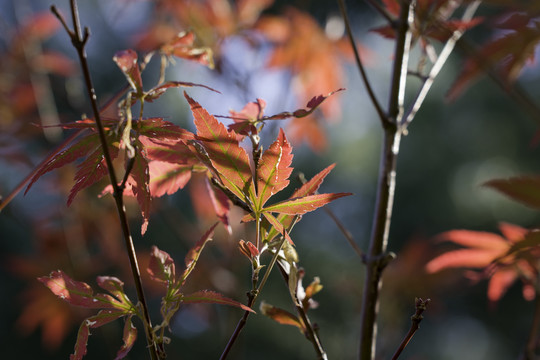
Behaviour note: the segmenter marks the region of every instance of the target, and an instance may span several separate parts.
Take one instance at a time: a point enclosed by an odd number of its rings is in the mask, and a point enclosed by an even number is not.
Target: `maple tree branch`
[[[423,318],[423,313],[426,309],[431,300],[429,298],[425,300],[416,297],[415,302],[415,307],[416,311],[411,317],[411,326],[408,332],[402,341],[400,345],[394,354],[391,360],[396,360],[408,344],[416,332],[419,328],[419,325]]]
[[[76,0],[70,0],[70,6],[74,30],[70,30],[65,20],[58,10],[55,6],[51,6],[51,10],[63,25],[71,39],[73,45],[77,52],[85,81],[86,89],[89,97],[105,160],[107,167],[120,222],[123,233],[138,298],[141,306],[146,337],[149,352],[152,360],[157,360],[158,356],[156,344],[154,338],[151,321],[149,316],[147,303],[144,294],[140,273],[133,241],[132,239],[123,201],[123,191],[119,186],[108,147],[105,131],[101,119],[100,112],[97,105],[97,98],[91,77],[86,55],[85,47],[89,37],[89,31],[87,27],[84,28],[84,33],[81,33],[81,26],[79,16],[78,8]]]
[[[349,19],[345,5],[344,0],[338,0],[338,2],[342,16],[344,20],[346,29],[348,35],[349,41],[353,50],[357,66],[360,72],[361,77],[368,93],[368,95],[380,118],[383,123],[387,120],[387,115],[382,108],[376,96],[369,80],[366,72],[360,57],[352,31]]]
[[[365,260],[367,265],[363,290],[359,353],[359,360],[372,360],[375,356],[379,294],[382,284],[382,273],[392,255],[386,255],[394,197],[397,159],[402,131],[400,124],[403,111],[404,92],[406,83],[409,53],[411,40],[410,27],[413,15],[414,0],[406,0],[402,2],[396,40],[392,80],[388,110],[389,119],[383,123],[384,136],[381,153],[381,161],[377,189],[377,195],[368,255]]]
[[[537,289],[536,293],[534,314],[525,349],[521,357],[521,360],[533,360],[536,358],[535,353],[536,348],[537,350],[538,342],[538,335],[540,324],[540,295]]]
[[[313,344],[314,349],[317,354],[317,360],[328,360],[328,357],[322,345],[322,343],[318,334],[311,322],[304,308],[297,298],[292,298],[293,295],[291,293],[291,298],[293,302],[297,312],[300,316],[303,324],[305,328],[305,335],[308,340]],[[289,282],[289,276],[287,272],[281,263],[278,263],[278,266],[287,287]]]
[[[380,3],[375,0],[365,0],[368,4],[372,6],[379,14],[385,18],[392,27],[397,27],[396,20]]]
[[[448,59],[457,43],[461,38],[465,31],[459,29],[454,31],[449,39],[444,46],[432,67],[429,73],[425,78],[421,88],[417,94],[415,99],[402,119],[404,130],[406,130],[407,126],[411,123],[424,101],[435,79]],[[470,21],[474,15],[481,2],[482,1],[478,0],[469,4],[462,15],[461,21],[466,22]]]

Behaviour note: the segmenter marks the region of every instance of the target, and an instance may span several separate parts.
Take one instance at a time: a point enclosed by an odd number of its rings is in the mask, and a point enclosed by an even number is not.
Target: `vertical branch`
[[[401,136],[401,129],[400,124],[402,115],[409,54],[411,40],[410,27],[413,15],[414,0],[403,0],[398,24],[392,80],[388,110],[388,119],[382,121],[384,134],[376,203],[369,248],[366,260],[367,266],[363,291],[359,359],[364,360],[374,360],[377,329],[377,320],[382,271],[394,255],[386,254],[394,196],[397,154],[398,155]]]
[[[105,131],[102,123],[99,110],[97,104],[97,98],[90,74],[89,66],[87,61],[85,47],[89,37],[89,31],[86,27],[82,33],[78,9],[76,0],[70,0],[71,12],[73,24],[73,30],[70,30],[65,20],[54,5],[51,7],[51,11],[58,17],[71,39],[73,45],[77,52],[82,69],[88,94],[90,99],[95,121],[103,151],[103,155],[106,163],[121,226],[127,250],[133,277],[142,312],[145,332],[149,351],[152,360],[158,360],[156,344],[154,339],[152,326],[144,293],[136,254],[128,223],[123,200],[123,189],[119,186],[108,147]]]

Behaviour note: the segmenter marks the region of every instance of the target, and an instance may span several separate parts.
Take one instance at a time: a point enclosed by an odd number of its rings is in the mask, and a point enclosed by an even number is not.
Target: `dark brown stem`
[[[301,317],[302,322],[305,327],[305,334],[307,338],[312,344],[317,355],[317,360],[327,360],[328,358],[326,353],[323,347],[319,336],[312,324],[302,304],[298,299],[295,293],[295,298],[292,298],[292,300],[295,306],[297,314]],[[279,269],[281,273],[287,287],[289,283],[289,276],[287,272],[283,266],[278,262]],[[294,295],[291,293],[291,297]]]
[[[529,332],[526,347],[520,360],[533,360],[536,358],[535,354],[538,344],[538,335],[540,324],[540,297],[537,290],[537,294],[535,300],[535,307],[532,324]]]
[[[382,285],[381,276],[384,268],[388,262],[388,256],[386,256],[389,231],[394,198],[397,155],[398,155],[401,136],[401,130],[400,126],[403,109],[404,94],[407,72],[411,37],[409,29],[412,18],[412,8],[415,1],[407,0],[402,3],[397,34],[393,72],[388,111],[389,119],[382,119],[384,134],[381,156],[381,161],[375,210],[368,254],[366,260],[367,266],[363,291],[359,359],[364,360],[373,360],[375,355],[375,343],[377,331],[377,320],[380,289]]]
[[[271,261],[268,266],[262,279],[259,285],[255,288],[256,284],[255,280],[253,283],[253,287],[251,291],[247,293],[248,299],[247,306],[251,308],[254,305],[257,298],[265,284],[276,262],[283,244],[287,240],[286,239],[285,235],[276,249]],[[239,321],[224,350],[221,355],[220,360],[226,359],[229,353],[237,339],[240,333],[245,326],[250,313],[249,311],[245,311],[242,317]]]
[[[419,325],[423,318],[423,313],[426,309],[431,300],[429,299],[424,300],[418,297],[415,301],[415,305],[416,311],[411,317],[411,326],[408,332],[402,341],[399,347],[393,355],[392,360],[396,360],[408,344],[416,332],[419,328]]]
[[[78,8],[76,0],[70,0],[72,20],[73,22],[73,31],[69,29],[65,20],[54,5],[50,10],[57,16],[68,33],[77,52],[84,77],[87,91],[89,96],[105,160],[107,167],[120,222],[124,237],[137,294],[141,307],[149,352],[152,360],[158,360],[158,353],[154,339],[151,321],[149,316],[147,304],[145,298],[138,264],[135,250],[128,223],[123,200],[123,192],[118,183],[109,151],[105,132],[97,104],[97,98],[90,74],[89,68],[86,56],[85,47],[89,37],[88,27],[84,29],[84,35],[81,31]]]
[[[338,0],[338,2],[342,16],[344,20],[346,29],[354,54],[358,69],[359,69],[362,79],[368,93],[369,97],[377,112],[382,121],[385,121],[387,117],[375,94],[367,76],[365,69],[361,60],[359,52],[356,45],[350,24],[347,12],[345,5],[344,0]]]

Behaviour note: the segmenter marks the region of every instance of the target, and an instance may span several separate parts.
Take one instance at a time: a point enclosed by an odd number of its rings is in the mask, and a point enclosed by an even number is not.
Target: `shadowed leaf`
[[[155,281],[163,283],[169,285],[175,282],[175,266],[174,261],[167,252],[160,250],[156,246],[152,246],[150,256],[149,264],[147,270],[151,278]]]
[[[514,200],[536,209],[540,209],[540,177],[536,176],[529,176],[525,177],[515,177],[507,179],[499,179],[491,180],[485,183],[484,186],[490,187],[500,192]]]
[[[252,309],[236,301],[226,297],[219,293],[211,291],[206,290],[202,290],[188,295],[182,295],[182,303],[213,303],[222,305],[226,305],[238,307],[246,311],[250,312],[255,313]]]
[[[207,242],[211,240],[215,229],[218,224],[219,223],[215,223],[197,242],[189,251],[185,258],[185,262],[186,268],[183,273],[181,277],[180,284],[183,285],[195,266],[204,247]]]

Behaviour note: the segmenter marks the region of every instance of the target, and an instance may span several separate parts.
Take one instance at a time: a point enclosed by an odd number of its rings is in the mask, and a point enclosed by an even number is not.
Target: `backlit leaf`
[[[141,233],[144,234],[147,228],[149,220],[151,201],[150,187],[149,186],[150,178],[148,161],[143,154],[139,153],[135,157],[133,166],[127,181],[138,203],[143,219],[143,223],[141,227]]]
[[[219,93],[219,91],[215,90],[210,87],[200,84],[190,82],[174,81],[169,81],[157,86],[146,92],[146,96],[145,96],[144,100],[148,102],[152,102],[158,98],[165,93],[168,89],[172,88],[185,87],[202,87],[215,92]]]
[[[226,195],[220,190],[213,187],[206,176],[205,181],[207,190],[216,215],[221,222],[225,227],[228,233],[232,235],[232,230],[229,221],[230,201]]]
[[[195,124],[197,128],[197,137],[202,143],[205,148],[214,168],[219,172],[222,181],[227,188],[242,200],[246,200],[246,194],[250,192],[253,199],[252,188],[252,173],[248,156],[245,150],[239,146],[237,134],[233,131],[229,132],[222,123],[219,122],[211,115],[199,104],[184,92],[184,95],[190,105],[195,120]]]
[[[90,334],[90,328],[97,328],[126,315],[124,312],[117,310],[102,310],[96,315],[88,318],[83,321],[79,329],[75,346],[74,353],[70,356],[70,360],[81,360],[87,352],[87,346],[88,338]]]
[[[113,59],[120,69],[123,72],[131,87],[137,94],[141,94],[143,90],[142,80],[138,62],[138,58],[137,54],[134,50],[128,49],[126,50],[119,51],[114,55]]]
[[[454,230],[443,233],[437,236],[437,239],[441,241],[449,241],[464,246],[474,248],[490,250],[507,250],[509,245],[508,241],[499,235],[493,233],[464,230]]]
[[[263,209],[265,212],[274,212],[292,215],[299,215],[307,213],[327,204],[332,201],[342,197],[352,195],[352,193],[331,193],[327,194],[323,194],[311,195],[299,198],[291,199],[280,202],[269,206]]]
[[[67,164],[71,163],[84,156],[88,153],[95,150],[99,143],[99,135],[94,133],[86,136],[67,148],[59,152],[39,169],[32,178],[25,191],[25,195],[35,182],[43,175],[53,170],[61,167]]]
[[[137,337],[137,328],[133,325],[131,320],[132,316],[128,316],[125,321],[123,333],[123,341],[124,343],[121,348],[118,352],[115,360],[123,359],[129,352],[133,346]]]
[[[116,277],[106,276],[97,276],[97,284],[103,289],[114,295],[119,302],[124,302],[124,300],[127,296],[124,291],[123,287],[124,283]]]
[[[525,176],[523,177],[515,177],[507,179],[499,179],[491,180],[483,184],[484,185],[492,188],[500,192],[514,200],[536,209],[540,209],[540,176]]]
[[[447,268],[457,268],[462,267],[479,268],[483,268],[487,266],[499,256],[501,255],[501,251],[495,250],[490,251],[483,249],[458,249],[460,250],[455,250],[444,253],[433,259],[425,266],[428,273],[434,273]]]
[[[163,283],[167,285],[174,283],[175,279],[175,266],[174,261],[167,252],[160,250],[156,246],[152,246],[150,256],[149,264],[147,270],[151,278],[155,281]]]
[[[193,166],[170,163],[161,161],[153,161],[149,163],[150,183],[150,192],[152,197],[160,197],[166,194],[171,195],[175,193],[180,189],[184,188],[191,178]]]
[[[57,296],[72,305],[89,308],[107,308],[124,307],[119,302],[110,296],[105,294],[100,294],[94,295],[91,287],[86,283],[73,280],[61,270],[50,272],[52,273],[47,277],[41,277],[37,279],[46,286]]]
[[[215,223],[197,242],[189,251],[185,258],[185,262],[186,268],[183,273],[181,277],[180,284],[183,285],[190,274],[194,268],[204,247],[208,241],[212,240],[212,238],[215,229],[218,224],[219,223]]]
[[[226,297],[219,293],[212,291],[206,290],[202,290],[188,295],[182,295],[181,299],[183,303],[213,303],[222,305],[226,305],[238,307],[246,311],[250,312],[255,313],[252,309],[246,306],[241,303]]]
[[[193,46],[195,38],[194,32],[181,32],[168,42],[160,47],[160,52],[164,55],[169,56],[173,56],[197,62],[210,68],[213,69],[214,66],[212,50],[210,48],[204,47],[198,48]]]
[[[260,306],[260,310],[262,314],[269,317],[275,321],[281,324],[294,326],[300,329],[301,332],[303,333],[305,329],[302,323],[299,318],[295,315],[287,311],[282,309],[266,303],[263,301]]]
[[[345,90],[344,88],[340,88],[325,95],[320,95],[312,97],[308,102],[305,109],[299,109],[292,112],[283,112],[275,115],[262,117],[262,120],[267,120],[284,119],[292,117],[296,118],[300,118],[305,117],[309,115],[314,111],[328,98],[334,94],[341,91]]]
[[[259,161],[257,168],[257,208],[261,209],[270,197],[287,187],[289,183],[289,177],[293,169],[290,166],[292,162],[292,148],[286,138],[281,128],[278,137],[274,143],[264,152]]]

